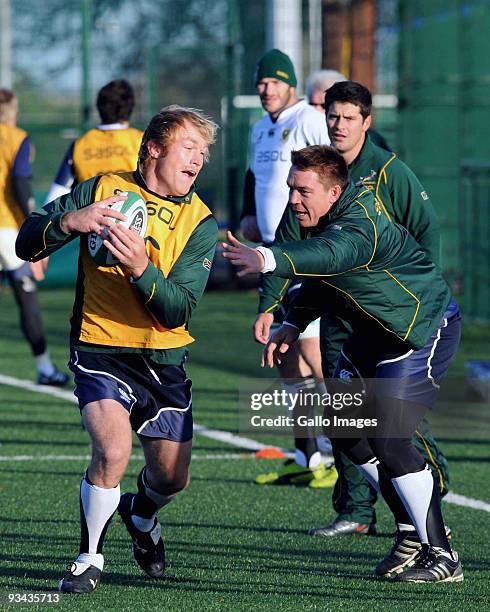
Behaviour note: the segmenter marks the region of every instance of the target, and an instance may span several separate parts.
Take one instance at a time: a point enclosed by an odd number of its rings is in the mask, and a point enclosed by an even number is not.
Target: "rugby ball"
[[[127,195],[127,200],[113,204],[111,208],[119,211],[127,217],[125,222],[117,219],[111,220],[115,223],[119,223],[129,228],[133,227],[137,231],[139,235],[144,237],[147,229],[148,218],[146,204],[138,193],[130,192],[121,192],[121,195]],[[105,247],[103,243],[108,233],[108,228],[100,234],[92,233],[88,235],[88,251],[97,266],[102,267],[116,266],[119,262],[109,250]]]

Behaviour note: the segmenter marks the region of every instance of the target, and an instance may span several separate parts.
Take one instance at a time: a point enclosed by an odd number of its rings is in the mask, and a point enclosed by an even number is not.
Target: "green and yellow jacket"
[[[161,196],[149,190],[139,172],[100,175],[77,185],[71,193],[64,195],[45,206],[45,213],[32,213],[21,228],[16,245],[18,256],[25,260],[36,261],[49,255],[73,239],[80,237],[79,273],[71,323],[71,345],[81,350],[103,352],[142,352],[160,363],[180,364],[185,356],[185,347],[193,341],[187,326],[189,319],[203,292],[208,279],[217,240],[217,224],[210,211],[193,190],[184,197]],[[88,234],[65,234],[60,227],[61,216],[66,212],[82,208],[120,192],[131,191],[138,193],[146,203],[148,214],[148,225],[145,238],[149,264],[140,279],[133,280],[123,266],[98,267],[88,253]]]
[[[271,247],[276,261],[274,276],[284,279],[302,280],[302,287],[288,312],[287,321],[304,330],[309,322],[325,313],[334,315],[348,322],[355,329],[368,322],[389,333],[394,334],[416,351],[424,346],[438,325],[451,298],[451,293],[439,270],[405,228],[389,220],[372,190],[349,185],[344,191],[339,200],[316,228],[307,232],[301,230],[303,240],[281,243],[280,231],[276,245]],[[291,224],[293,214],[289,206],[284,226]]]

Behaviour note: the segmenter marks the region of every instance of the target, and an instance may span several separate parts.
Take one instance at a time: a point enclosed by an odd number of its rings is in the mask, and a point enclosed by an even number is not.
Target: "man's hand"
[[[31,267],[32,276],[34,276],[34,279],[39,282],[39,281],[44,280],[48,266],[49,257],[45,257],[45,258],[38,261],[31,261],[30,265]]]
[[[282,325],[273,335],[267,344],[263,352],[261,363],[261,367],[269,366],[271,369],[276,364],[281,364],[281,355],[287,352],[292,344],[297,341],[300,331],[296,328],[289,325]]]
[[[83,233],[90,233],[94,232],[99,234],[106,228],[112,226],[115,219],[126,220],[126,217],[120,212],[111,208],[112,204],[126,200],[128,196],[122,195],[115,195],[78,210],[65,213],[62,217],[60,226],[63,232],[68,233],[74,232]]]
[[[108,249],[130,273],[134,279],[138,279],[144,272],[148,265],[148,257],[144,238],[138,234],[136,230],[131,228],[127,228],[120,224],[111,224],[107,237],[104,241],[104,244]]]
[[[39,282],[40,281],[44,280],[46,271],[48,266],[49,257],[40,260],[36,262],[31,262],[30,267],[35,280]]]
[[[242,218],[240,225],[240,229],[245,239],[254,242],[258,243],[262,240],[259,228],[257,222],[257,217],[254,215],[247,215]]]
[[[243,267],[237,274],[237,276],[241,277],[249,274],[261,272],[265,264],[265,261],[263,255],[255,249],[247,246],[236,239],[230,231],[227,231],[227,238],[230,244],[222,243],[224,249],[223,256],[229,260],[233,265]]]
[[[255,340],[264,345],[268,342],[270,334],[270,329],[273,323],[274,319],[274,315],[270,313],[259,313],[256,318],[253,327],[254,336]]]

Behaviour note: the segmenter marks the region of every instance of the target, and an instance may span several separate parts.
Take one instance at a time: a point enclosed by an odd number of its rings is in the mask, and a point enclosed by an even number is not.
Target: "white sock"
[[[320,465],[323,461],[322,455],[319,451],[315,451],[312,455],[309,460],[308,465],[309,468],[314,468]]]
[[[308,462],[306,456],[302,451],[296,448],[295,451],[295,462],[302,467],[314,468],[321,464],[323,459],[321,453],[318,451],[312,454]]]
[[[391,479],[396,490],[403,502],[410,516],[417,531],[422,544],[428,544],[427,525],[427,516],[433,492],[434,481],[430,469],[427,464],[424,469],[418,472],[408,474]]]
[[[329,457],[333,455],[333,451],[331,442],[329,438],[323,435],[319,436],[317,436],[317,446],[321,453],[324,455]]]
[[[131,519],[133,523],[137,529],[143,532],[149,532],[153,528],[155,520],[156,515],[155,513],[152,517],[148,518],[141,517],[136,515],[131,515]]]
[[[120,498],[120,486],[109,489],[104,489],[88,483],[84,477],[81,482],[80,493],[81,504],[83,511],[82,521],[84,520],[86,524],[88,537],[88,541],[82,543],[82,552],[79,557],[83,556],[83,562],[88,562],[102,570],[103,564],[103,556],[98,550],[102,534],[117,509]]]
[[[401,523],[397,523],[397,527],[399,531],[415,531],[415,527],[413,525]]]
[[[295,462],[300,466],[306,468],[307,466],[307,461],[305,453],[304,453],[300,450],[296,448],[295,449],[294,453],[295,455]]]
[[[379,461],[375,458],[374,458],[364,464],[356,465],[357,468],[361,473],[376,490],[380,493],[378,467]]]
[[[318,435],[317,438],[317,446],[321,453],[325,456],[329,457],[333,456],[332,444],[329,438],[324,435]],[[328,391],[324,381],[316,380],[316,388],[321,397],[325,397]]]
[[[50,358],[48,351],[45,351],[44,353],[35,357],[38,373],[48,376],[50,376],[55,373],[55,368]]]
[[[97,567],[101,571],[103,571],[104,563],[104,558],[102,554],[98,554],[80,553],[77,558],[75,562],[78,566],[72,572],[74,575],[78,575],[84,572],[91,565]]]

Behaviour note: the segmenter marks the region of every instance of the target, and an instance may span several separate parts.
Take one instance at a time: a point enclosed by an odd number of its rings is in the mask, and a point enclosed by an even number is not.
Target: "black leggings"
[[[37,290],[36,283],[31,274],[29,264],[26,263],[20,268],[14,271],[9,271],[6,273],[9,283],[12,288],[20,313],[20,317],[21,329],[31,348],[33,355],[36,356],[43,354],[47,349],[42,322]]]

